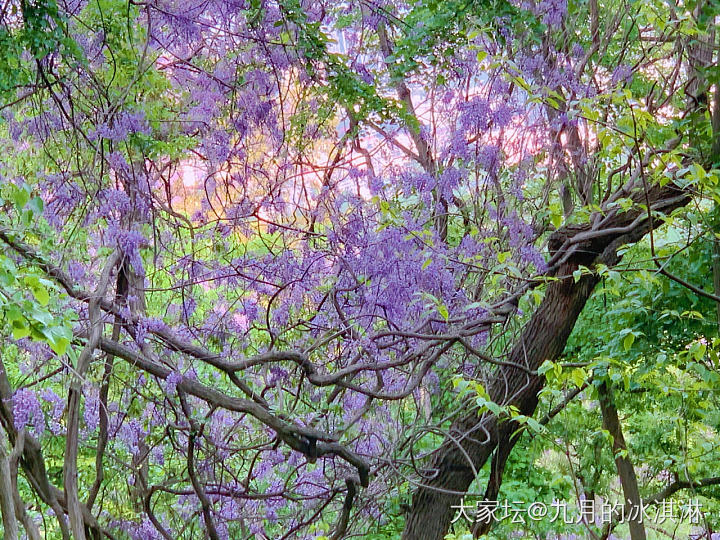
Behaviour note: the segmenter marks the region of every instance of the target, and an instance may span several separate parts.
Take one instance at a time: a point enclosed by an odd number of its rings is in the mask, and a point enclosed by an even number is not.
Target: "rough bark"
[[[506,425],[505,433],[500,436],[495,453],[492,460],[490,476],[483,500],[490,501],[496,501],[502,484],[504,470],[513,449],[520,439],[523,433],[523,427],[516,422],[512,422]],[[562,402],[557,405],[537,422],[542,425],[546,425],[558,414],[576,397],[588,387],[590,381],[586,381],[583,385],[568,392]],[[479,538],[488,533],[494,524],[491,519],[486,522],[480,520],[474,524],[472,531],[474,538]]]
[[[543,301],[524,328],[510,354],[509,361],[535,371],[546,360],[554,361],[560,356],[576,321],[598,280],[594,274],[585,274],[575,282],[571,274],[581,265],[591,266],[598,261],[611,266],[618,263],[617,249],[622,245],[637,241],[660,222],[643,216],[641,210],[618,214],[610,214],[603,221],[602,231],[589,226],[567,226],[552,235],[549,246],[552,254],[565,254],[556,259],[561,262],[553,273],[560,279],[549,284]],[[415,491],[403,538],[407,540],[442,540],[447,532],[460,497],[466,493],[475,476],[474,472],[483,466],[503,436],[503,426],[494,415],[479,415],[473,409],[454,423],[447,438],[436,452],[419,488]],[[522,415],[532,416],[538,403],[537,395],[544,383],[544,377],[505,365],[499,369],[488,392],[492,400],[499,404],[516,406]],[[634,196],[639,201],[649,200],[654,210],[665,214],[689,202],[688,194],[670,184],[664,187],[655,186],[646,193],[637,190]]]
[[[485,415],[479,418],[476,411],[471,411],[450,429],[455,439],[460,442],[460,447],[451,439],[446,440],[438,450],[431,466],[432,477],[426,479],[415,494],[403,538],[408,539],[442,539],[446,534],[454,512],[453,505],[457,505],[461,494],[466,492],[475,477],[474,470],[481,468],[494,449],[503,431],[495,416]],[[526,326],[518,342],[512,351],[509,360],[526,366],[535,371],[545,359],[554,360],[560,355],[575,322],[597,281],[594,276],[586,275],[576,283],[569,283],[565,280],[555,282],[548,287],[546,298]],[[542,386],[542,378],[514,368],[502,369],[489,392],[493,401],[500,403],[511,403],[519,408],[521,414],[532,416],[538,401],[537,394]],[[466,453],[473,462],[468,463]]]
[[[2,522],[4,535],[4,540],[16,540],[18,537],[18,525],[15,514],[13,488],[11,480],[11,476],[9,458],[6,448],[7,440],[1,427],[0,430],[0,514],[2,518]]]
[[[627,447],[611,390],[605,381],[598,386],[599,399],[603,420],[603,426],[610,434],[612,438],[612,450],[626,505],[631,540],[646,540],[646,532],[642,520],[642,513],[629,511],[630,508],[641,508],[641,501],[637,480],[632,462],[627,453]]]

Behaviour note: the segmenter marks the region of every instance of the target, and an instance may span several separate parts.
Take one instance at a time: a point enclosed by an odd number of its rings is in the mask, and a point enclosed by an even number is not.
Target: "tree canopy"
[[[720,5],[714,0],[359,0],[6,0],[0,3],[0,501],[4,539],[350,538],[428,540],[471,538],[711,538],[720,527],[720,127]],[[576,519],[462,519],[464,504],[474,512],[482,501],[567,506]],[[674,503],[677,511],[666,524],[623,512],[646,505],[651,517]],[[616,504],[605,516],[583,513],[589,504]],[[689,520],[691,500],[703,510]]]

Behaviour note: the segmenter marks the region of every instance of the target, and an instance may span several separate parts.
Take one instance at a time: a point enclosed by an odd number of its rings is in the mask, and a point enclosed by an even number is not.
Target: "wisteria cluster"
[[[291,4],[181,1],[148,3],[128,20],[141,53],[123,86],[108,79],[122,50],[113,50],[111,27],[87,35],[84,22],[100,16],[91,4],[67,6],[67,22],[90,61],[35,113],[28,108],[9,119],[9,130],[17,147],[86,136],[73,150],[85,156],[97,171],[78,170],[60,146],[51,145],[62,164],[45,170],[38,186],[45,202],[45,218],[61,236],[79,225],[84,232],[55,256],[76,287],[92,290],[108,252],[116,250],[123,259],[110,273],[117,285],[100,292],[109,303],[114,294],[115,340],[128,351],[156,357],[171,368],[164,378],[96,363],[83,387],[82,443],[92,447],[99,440],[128,468],[129,499],[172,487],[172,471],[188,458],[187,444],[197,447],[193,468],[212,504],[219,537],[231,538],[237,526],[251,536],[304,529],[302,515],[322,506],[344,480],[358,473],[332,454],[318,462],[274,443],[278,434],[245,415],[238,416],[181,389],[187,380],[222,389],[228,376],[206,365],[201,354],[212,354],[232,365],[256,354],[272,359],[243,368],[240,389],[268,409],[336,438],[377,470],[359,508],[380,518],[377,494],[392,475],[377,461],[401,444],[413,420],[400,417],[382,401],[403,399],[418,403],[423,415],[452,366],[429,338],[488,315],[493,292],[480,307],[477,295],[502,243],[508,245],[513,263],[528,273],[543,272],[546,262],[534,244],[538,232],[520,215],[523,192],[520,170],[504,164],[533,158],[542,148],[542,119],[522,106],[523,98],[500,80],[486,81],[479,61],[465,59],[463,75],[445,87],[441,102],[428,103],[418,76],[415,114],[422,123],[421,138],[438,149],[430,169],[403,151],[403,120],[377,125],[372,116],[359,124],[351,110],[338,109],[317,84],[337,69],[312,58],[321,45],[304,41],[301,25],[351,23],[336,31],[339,52],[358,84],[374,85],[386,70],[383,51],[366,47],[366,40],[408,7],[397,5],[370,9],[319,2]],[[49,386],[39,391],[19,389],[13,398],[16,429],[31,428],[38,439],[63,435],[61,400]],[[184,492],[160,515],[106,523],[138,539],[180,535],[179,524],[198,515],[202,495]],[[460,200],[490,208],[487,221],[460,222],[460,234],[433,228],[433,215]],[[334,121],[346,117],[359,126],[346,131],[339,150],[329,150],[328,165],[309,168],[309,162],[322,162]],[[121,94],[105,106],[79,96],[91,80]],[[551,25],[560,23],[562,5],[535,8]],[[283,351],[300,351],[306,365],[271,360]],[[467,335],[476,346],[483,346],[488,334],[481,325]],[[142,96],[135,86],[148,76],[156,89]],[[166,339],[193,344],[189,355],[175,349]],[[391,99],[393,90],[376,84],[377,99]],[[510,182],[519,185],[513,197],[495,189]],[[204,429],[189,442],[192,426],[203,417]],[[64,103],[74,105],[72,119],[63,114]],[[82,306],[78,326],[90,315]],[[307,392],[310,400],[298,402],[298,392]],[[510,284],[496,284],[499,296]],[[520,133],[515,125],[534,123]]]
[[[575,110],[552,111],[536,98],[563,93],[576,103],[598,92],[578,70],[585,51],[578,43],[571,52],[529,38],[526,27],[492,16],[487,24],[500,25],[497,35],[470,17],[457,23],[478,25],[470,39],[465,31],[452,60],[439,61],[434,52],[443,36],[431,27],[409,31],[397,22],[417,8],[403,2],[152,0],[145,2],[58,2],[61,19],[84,61],[58,51],[38,64],[39,75],[56,82],[4,112],[3,145],[22,155],[44,152],[47,157],[37,171],[3,165],[40,195],[45,207],[35,235],[45,235],[20,254],[41,252],[48,274],[62,294],[55,309],[75,312],[73,351],[62,359],[26,339],[17,343],[20,366],[44,377],[38,386],[18,388],[11,397],[15,431],[26,430],[42,443],[67,435],[65,395],[73,380],[80,396],[79,445],[99,455],[98,470],[80,476],[95,526],[121,538],[191,538],[207,530],[211,538],[312,537],[331,534],[349,500],[354,512],[383,524],[387,519],[383,498],[413,466],[414,445],[442,415],[434,411],[458,374],[484,382],[495,368],[473,357],[497,336],[492,327],[514,316],[527,279],[546,273],[549,258],[544,245],[552,220],[535,206],[570,161],[586,159],[584,148],[563,149],[561,139],[584,128]],[[563,25],[567,2],[544,0],[513,7],[553,31]],[[417,32],[424,67],[399,76],[393,64]],[[630,80],[633,71],[622,65],[609,77],[611,86]],[[1,226],[22,227],[10,216]],[[79,374],[83,353],[90,358]]]

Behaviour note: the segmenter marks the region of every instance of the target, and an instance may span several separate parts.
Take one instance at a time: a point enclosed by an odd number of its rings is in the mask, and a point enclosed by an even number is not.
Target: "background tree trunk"
[[[611,391],[606,382],[602,382],[598,387],[599,400],[603,419],[603,425],[612,437],[612,450],[621,484],[626,506],[626,515],[628,519],[631,538],[633,540],[646,540],[646,532],[642,521],[641,502],[637,481],[633,465],[627,453],[627,447],[618,415]],[[639,513],[635,517],[631,508],[637,508]]]

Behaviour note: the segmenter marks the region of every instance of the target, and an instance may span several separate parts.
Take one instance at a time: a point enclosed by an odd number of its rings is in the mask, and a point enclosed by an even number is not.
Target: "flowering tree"
[[[0,232],[0,319],[7,342],[0,357],[0,458],[4,531],[23,529],[28,538],[238,538],[369,535],[379,521],[408,538],[444,538],[458,503],[492,456],[484,498],[497,498],[507,459],[524,431],[542,429],[533,418],[548,370],[560,358],[573,327],[598,282],[620,263],[628,246],[663,226],[691,201],[705,208],[717,193],[718,99],[709,97],[718,77],[713,5],[609,2],[328,2],[237,0],[64,1],[10,0],[1,7],[2,177]],[[595,379],[606,419],[618,416],[601,373],[585,367],[581,380],[565,404]],[[717,297],[694,277],[671,274],[651,241],[651,257],[661,273],[708,298]],[[617,465],[628,498],[638,494],[632,467]],[[412,490],[402,526],[390,509]],[[34,519],[50,509],[53,519]]]

